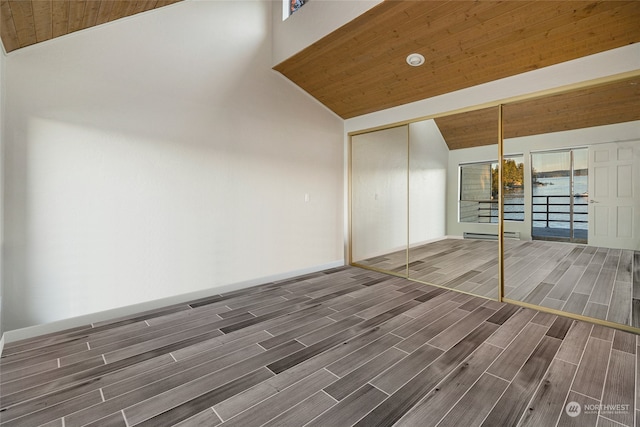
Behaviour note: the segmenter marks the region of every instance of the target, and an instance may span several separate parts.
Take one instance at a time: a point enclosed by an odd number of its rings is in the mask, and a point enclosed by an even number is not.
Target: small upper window
[[[284,7],[283,19],[285,19],[298,10],[305,4],[306,4],[308,0],[283,0],[283,9]]]

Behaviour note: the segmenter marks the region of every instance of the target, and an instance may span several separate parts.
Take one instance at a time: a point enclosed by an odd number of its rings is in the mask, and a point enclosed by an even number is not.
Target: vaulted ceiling
[[[97,25],[181,1],[182,0],[0,0],[0,35],[4,47],[7,52]]]
[[[587,1],[493,0],[403,1],[387,0],[275,67],[280,72],[343,118],[348,118],[423,99],[630,44],[640,42],[640,0],[624,1]],[[177,2],[182,0],[0,0],[0,36],[7,52],[97,25]],[[422,54],[427,62],[419,68],[406,65],[406,56],[414,52]]]
[[[280,72],[344,119],[431,97],[634,43],[640,42],[640,1],[491,1],[393,1],[387,0],[275,67]],[[407,54],[421,53],[427,61],[422,67],[409,67],[406,62]]]
[[[503,108],[503,133],[505,139],[579,129],[589,127],[622,123],[640,120],[640,76],[633,76],[608,83],[506,104]],[[439,117],[435,121],[450,150],[498,144],[498,107],[490,107],[482,109]]]

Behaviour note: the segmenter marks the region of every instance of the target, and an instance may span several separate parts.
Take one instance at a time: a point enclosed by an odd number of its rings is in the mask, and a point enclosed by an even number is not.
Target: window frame
[[[283,12],[283,21],[290,17],[292,15],[304,6],[310,0],[282,0]],[[292,10],[292,4],[300,4]]]
[[[499,199],[497,195],[498,187],[494,188],[493,179],[493,171],[499,164],[498,160],[485,160],[481,161],[458,163],[458,204],[457,215],[458,223],[471,224],[498,224],[498,216],[493,216],[491,212],[488,217],[489,221],[484,222],[479,220],[473,221],[463,220],[462,208],[462,204],[466,202],[468,203],[489,204],[490,208],[478,208],[484,210],[490,209],[490,212],[494,210],[493,205],[499,203]],[[473,165],[477,166],[482,165],[489,165],[489,171],[490,198],[481,200],[463,199],[463,167]],[[503,161],[508,160],[514,160],[522,169],[522,180],[521,187],[523,190],[522,203],[517,205],[522,205],[522,212],[518,211],[512,213],[521,214],[523,218],[504,218],[504,221],[516,222],[519,223],[524,222],[524,209],[525,207],[524,192],[526,177],[524,153],[512,154],[503,156]],[[495,223],[493,220],[495,217]]]

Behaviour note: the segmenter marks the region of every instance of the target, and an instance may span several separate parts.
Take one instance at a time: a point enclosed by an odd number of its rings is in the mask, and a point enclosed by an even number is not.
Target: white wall
[[[408,183],[407,179],[408,139],[409,134],[408,125],[352,136],[352,158],[351,162],[352,172],[351,182],[352,188],[352,261],[359,261],[407,248],[407,205]]]
[[[354,19],[381,2],[383,0],[314,0],[310,1],[283,22],[283,15],[282,8],[284,3],[280,0],[272,0],[274,4],[272,17],[273,23],[273,51],[272,64],[276,65],[307,47]]]
[[[410,145],[409,172],[409,244],[413,246],[444,237],[446,233],[446,216],[447,210],[446,199],[448,159],[449,151],[445,141],[436,125],[434,120],[425,120],[409,124]]]
[[[343,258],[343,122],[271,69],[271,2],[188,1],[12,52],[6,59],[7,92],[5,174],[6,273],[4,287],[5,330],[9,330],[196,291],[340,262]]]

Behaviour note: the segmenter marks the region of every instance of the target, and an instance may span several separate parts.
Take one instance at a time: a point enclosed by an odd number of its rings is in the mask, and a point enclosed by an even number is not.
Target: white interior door
[[[640,250],[640,141],[600,144],[589,146],[589,230],[588,241],[590,246]]]

